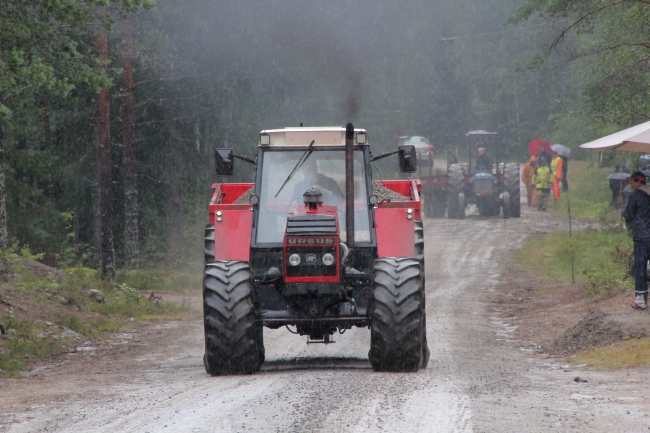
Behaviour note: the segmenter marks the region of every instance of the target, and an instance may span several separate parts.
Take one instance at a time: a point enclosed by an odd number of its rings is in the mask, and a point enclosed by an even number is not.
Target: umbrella
[[[474,131],[470,131],[465,134],[465,136],[478,135],[496,135],[499,133],[495,132],[490,132],[483,130],[478,130]]]
[[[635,152],[644,153],[650,153],[650,122],[646,122],[635,126],[604,137],[581,145],[580,148],[596,150],[614,150]]]
[[[626,179],[630,177],[630,174],[628,173],[624,173],[618,172],[620,173],[613,173],[608,175],[607,178],[609,180],[628,180]]]
[[[571,158],[572,154],[571,150],[565,146],[564,146],[560,144],[555,144],[551,146],[551,148],[554,152],[558,153],[559,156],[567,158]]]
[[[531,155],[538,156],[543,148],[549,154],[553,153],[552,152],[551,144],[544,140],[534,140],[529,143],[527,147]]]

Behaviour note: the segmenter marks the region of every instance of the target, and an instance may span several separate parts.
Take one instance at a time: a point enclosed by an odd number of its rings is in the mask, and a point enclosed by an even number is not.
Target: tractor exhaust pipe
[[[346,143],[345,150],[346,172],[346,241],[348,248],[352,249],[354,246],[355,234],[354,221],[354,170],[353,166],[354,156],[353,151],[354,141],[354,127],[352,123],[348,123],[346,126]]]

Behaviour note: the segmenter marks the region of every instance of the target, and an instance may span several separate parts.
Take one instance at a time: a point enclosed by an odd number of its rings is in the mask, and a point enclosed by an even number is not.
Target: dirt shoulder
[[[523,348],[529,349],[568,361],[571,355],[577,352],[635,338],[650,336],[650,312],[631,309],[630,305],[634,298],[633,280],[629,278],[630,289],[611,298],[603,299],[586,296],[582,285],[550,280],[527,270],[515,262],[517,251],[513,251],[508,259],[511,265],[507,274],[503,275],[490,298],[490,307],[493,314],[515,328],[515,338]],[[551,231],[562,230],[565,223],[559,219],[538,226],[538,231],[532,236],[540,236]],[[547,217],[532,210],[524,209],[522,218],[541,219]]]

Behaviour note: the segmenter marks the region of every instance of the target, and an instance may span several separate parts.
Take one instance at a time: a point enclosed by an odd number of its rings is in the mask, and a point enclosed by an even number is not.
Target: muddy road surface
[[[466,220],[426,219],[427,328],[431,357],[428,369],[409,374],[373,373],[367,359],[370,336],[368,329],[356,329],[334,337],[335,345],[307,344],[305,339],[283,330],[264,330],[267,361],[260,373],[250,376],[209,377],[201,362],[204,340],[200,313],[190,320],[146,326],[135,332],[115,335],[97,345],[96,350],[72,354],[56,365],[43,366],[21,379],[0,381],[0,432],[394,432],[650,432],[648,372],[600,372],[564,366],[518,343],[514,327],[494,312],[493,295],[507,278],[517,249],[531,232],[555,230],[558,223],[524,207],[521,219],[483,219],[470,215]],[[199,293],[189,296],[200,306]],[[574,382],[576,375],[588,382]]]

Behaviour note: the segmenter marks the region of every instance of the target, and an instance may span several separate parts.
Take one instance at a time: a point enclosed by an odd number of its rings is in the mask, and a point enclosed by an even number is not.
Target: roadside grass
[[[19,297],[24,308],[6,311],[0,320],[8,334],[0,338],[0,378],[4,375],[14,377],[33,360],[47,357],[65,350],[68,343],[60,334],[64,329],[72,330],[88,339],[100,339],[109,333],[130,330],[138,320],[181,318],[191,311],[190,304],[166,301],[163,295],[150,292],[160,292],[159,288],[153,289],[153,285],[140,284],[148,293],[143,293],[125,282],[118,283],[102,280],[97,271],[85,268],[65,269],[65,277],[55,278],[40,278],[26,266],[22,266],[19,259],[13,258],[17,261],[13,266],[16,271],[15,277],[0,285],[0,298],[9,305],[15,297]],[[142,271],[143,275],[151,275],[156,278],[133,281],[164,281],[164,274]],[[100,303],[88,296],[91,289],[98,290],[103,294],[104,302]],[[190,277],[180,275],[165,287],[171,288],[177,282]],[[31,311],[39,311],[37,320],[30,315]]]
[[[522,267],[535,273],[554,280],[572,282],[572,253],[575,278],[575,282],[583,285],[587,296],[607,297],[623,291],[632,283],[627,274],[627,259],[632,250],[633,242],[626,232],[620,229],[599,230],[588,229],[575,233],[570,239],[567,233],[554,233],[540,237],[532,237],[527,240],[517,256],[516,260]]]
[[[568,218],[567,200],[570,200],[572,218],[577,219],[597,221],[599,229],[573,230],[570,238],[568,232],[558,232],[539,237],[530,237],[519,252],[516,261],[525,268],[550,279],[572,282],[572,256],[575,282],[583,285],[587,296],[609,297],[623,291],[633,283],[627,274],[628,259],[633,247],[633,241],[624,228],[619,212],[610,208],[611,192],[606,178],[611,169],[596,167],[585,161],[569,161],[569,194],[562,192],[561,197],[556,206],[548,206],[553,218]]]
[[[570,201],[572,218],[583,219],[597,219],[602,215],[610,211],[609,204],[612,198],[607,176],[612,172],[612,168],[600,168],[587,161],[577,161],[569,160],[568,172],[569,192],[562,191],[560,200],[555,205],[551,194],[548,208],[550,213],[554,215],[568,217],[567,199]]]
[[[14,330],[0,340],[0,375],[7,374],[11,377],[24,368],[26,362],[32,359],[41,359],[59,351],[61,348],[61,343],[55,339],[47,338],[40,330],[32,320],[18,320],[9,316],[2,320],[6,330]]]
[[[71,278],[65,279],[60,282],[60,287],[62,292],[71,305],[83,304],[82,308],[88,311],[98,313],[103,317],[112,319],[151,318],[162,317],[166,318],[180,316],[189,310],[188,305],[169,302],[165,301],[163,296],[152,294],[144,294],[124,282],[118,284],[101,279],[97,271],[82,268],[65,271]],[[105,302],[99,304],[88,297],[87,291],[92,288],[100,290],[105,298]],[[149,287],[145,291],[150,292]]]
[[[650,338],[642,338],[623,342],[604,347],[578,353],[574,357],[574,362],[578,364],[585,364],[599,368],[611,369],[637,367],[645,367],[650,366]]]
[[[125,284],[140,291],[149,292],[184,292],[198,290],[202,287],[203,270],[201,266],[191,266],[189,270],[177,271],[150,269],[134,270],[117,270],[115,281],[119,284]]]

